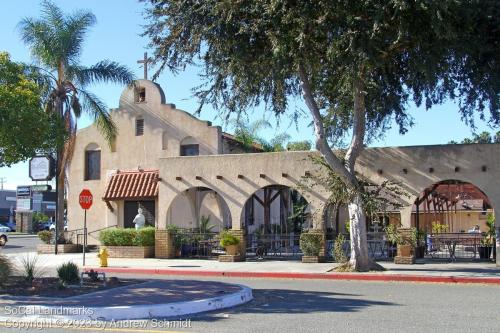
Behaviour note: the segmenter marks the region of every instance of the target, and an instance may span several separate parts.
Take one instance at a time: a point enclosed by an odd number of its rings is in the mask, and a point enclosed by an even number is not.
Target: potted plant
[[[184,242],[184,237],[183,232],[180,227],[177,226],[172,224],[167,224],[166,229],[173,237],[173,246],[175,250],[175,257],[180,257],[181,255],[181,249]]]
[[[390,224],[385,227],[385,231],[386,239],[388,243],[388,256],[391,258],[395,257],[396,253],[396,247],[402,236],[398,231],[398,227],[394,224]]]
[[[238,238],[229,232],[230,231],[224,230],[220,235],[220,246],[224,248],[226,250],[226,254],[234,256],[237,255],[238,251],[238,246],[240,242],[239,238]]]
[[[413,257],[413,250],[417,244],[417,233],[416,228],[411,228],[404,233],[395,225],[388,225],[385,230],[388,241],[392,244],[397,244],[397,256],[399,257],[408,258]]]
[[[488,228],[483,237],[478,248],[479,255],[480,259],[489,259],[492,253],[495,243],[495,219],[492,214],[489,214],[487,218],[486,224]]]

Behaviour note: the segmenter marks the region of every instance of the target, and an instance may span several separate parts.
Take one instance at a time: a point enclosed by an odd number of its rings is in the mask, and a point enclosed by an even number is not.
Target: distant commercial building
[[[0,223],[8,222],[11,215],[13,220],[14,213],[16,208],[16,191],[14,190],[0,190]]]
[[[56,193],[51,190],[50,186],[45,185],[41,186],[34,185],[32,186],[18,186],[17,191],[13,191],[14,202],[13,203],[16,211],[24,211],[39,212],[51,217],[55,217],[56,203]]]

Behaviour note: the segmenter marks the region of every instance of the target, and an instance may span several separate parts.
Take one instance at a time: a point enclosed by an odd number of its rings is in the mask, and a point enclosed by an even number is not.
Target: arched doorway
[[[223,198],[215,191],[206,187],[194,187],[184,191],[176,196],[171,203],[167,212],[167,229],[170,229],[175,234],[174,245],[180,257],[190,258],[215,257],[222,253],[219,243],[218,235],[222,230],[231,228],[232,224],[231,215],[227,204]]]
[[[431,185],[423,190],[416,199],[412,208],[411,219],[411,225],[417,229],[421,246],[419,256],[424,256],[429,259],[443,259],[452,261],[459,260],[489,260],[494,258],[494,249],[495,215],[493,207],[489,198],[480,188],[471,183],[458,180],[444,180]]]
[[[299,244],[301,230],[312,228],[312,221],[311,217],[310,206],[306,199],[296,190],[286,186],[280,185],[270,185],[262,188],[253,193],[251,197],[245,203],[241,218],[242,225],[246,232],[247,238],[247,257],[251,258],[254,257],[258,258],[271,257],[281,259],[299,259],[301,254]]]

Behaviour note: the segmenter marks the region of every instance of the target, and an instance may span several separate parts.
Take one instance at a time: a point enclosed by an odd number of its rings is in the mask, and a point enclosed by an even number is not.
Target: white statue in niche
[[[136,230],[144,227],[145,225],[145,215],[144,217],[142,208],[140,208],[138,209],[138,213],[135,217],[133,221],[134,225],[135,223],[135,228]]]

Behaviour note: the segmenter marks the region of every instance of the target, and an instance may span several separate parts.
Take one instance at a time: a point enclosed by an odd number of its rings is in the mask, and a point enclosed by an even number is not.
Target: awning
[[[145,170],[143,171],[118,171],[113,175],[111,177],[107,185],[105,193],[102,199],[107,202],[115,200],[130,200],[150,199],[158,196],[158,190],[159,170]]]

